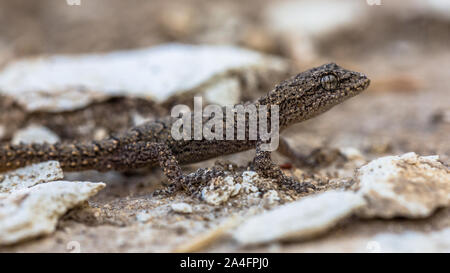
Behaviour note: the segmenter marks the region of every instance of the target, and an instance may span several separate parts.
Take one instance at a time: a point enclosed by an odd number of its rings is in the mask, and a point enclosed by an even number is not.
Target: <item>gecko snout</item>
[[[361,73],[359,73],[360,75],[359,74],[359,79],[360,85],[359,83],[358,89],[361,89],[361,91],[367,88],[370,84],[370,80],[365,74]]]

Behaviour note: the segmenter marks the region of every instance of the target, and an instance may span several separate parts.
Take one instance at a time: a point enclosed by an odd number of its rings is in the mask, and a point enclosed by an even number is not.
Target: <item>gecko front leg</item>
[[[200,168],[195,172],[187,175],[183,175],[180,165],[167,144],[161,143],[151,143],[146,145],[152,149],[150,150],[156,150],[158,159],[160,166],[170,183],[166,189],[154,191],[156,195],[163,194],[170,195],[180,190],[185,190],[191,194],[195,194],[200,185],[204,182],[207,182],[213,178],[224,175],[223,171],[214,168],[210,169]]]
[[[268,178],[276,179],[280,181],[281,185],[285,188],[294,190],[299,193],[306,192],[308,188],[316,189],[313,184],[304,182],[300,182],[295,179],[291,177],[286,176],[282,171],[279,166],[274,163],[271,158],[271,152],[262,150],[261,145],[265,143],[261,141],[257,141],[256,148],[256,154],[253,163],[256,172],[263,177]]]

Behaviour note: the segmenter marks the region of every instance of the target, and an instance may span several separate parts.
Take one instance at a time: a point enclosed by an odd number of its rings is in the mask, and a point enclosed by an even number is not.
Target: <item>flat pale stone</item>
[[[370,242],[369,246],[371,246],[369,250],[372,252],[385,252],[418,253],[429,252],[436,253],[434,252],[446,253],[450,252],[450,227],[445,229],[426,233],[413,231],[407,231],[400,233],[382,233],[375,236],[373,238]]]
[[[233,235],[234,239],[241,244],[245,245],[252,244],[259,244],[276,241],[310,238],[326,231],[332,227],[340,220],[350,215],[357,209],[365,204],[364,199],[352,192],[334,191],[329,191],[312,196],[306,197],[300,200],[284,205],[249,219],[236,229]]]
[[[439,161],[437,156],[419,156],[414,153],[408,153],[400,156],[390,156],[379,158],[370,162],[359,169],[356,175],[357,180],[358,194],[367,200],[368,205],[362,209],[358,214],[364,217],[374,217],[391,218],[401,216],[405,217],[418,218],[426,217],[430,215],[438,208],[450,205],[450,170]]]
[[[80,204],[95,194],[100,190],[106,186],[103,183],[56,181],[34,186],[30,188],[15,191],[9,195],[0,197],[0,245],[12,244],[29,238],[52,233],[55,229],[58,219],[68,210]]]
[[[52,144],[57,142],[60,140],[58,136],[46,127],[38,125],[31,125],[27,127],[17,131],[14,135],[12,140],[12,144],[19,144],[20,142],[25,143],[42,143],[46,142]]]
[[[58,161],[46,161],[48,162],[39,163],[35,164],[15,170],[3,173],[0,173],[0,196],[11,193],[15,191],[25,189],[41,183],[58,180],[62,179],[64,176],[63,172]]]
[[[228,91],[234,95],[224,103],[237,103],[241,95],[236,92],[238,76],[255,75],[261,73],[269,75],[284,74],[288,69],[287,63],[281,59],[266,55],[253,51],[230,46],[167,44],[155,47],[132,50],[118,51],[102,54],[66,55],[57,55],[19,60],[8,65],[0,72],[0,92],[12,97],[28,111],[51,111],[56,112],[75,109],[84,107],[95,101],[101,101],[114,96],[125,96],[149,98],[157,102],[162,102],[172,97],[186,92],[205,93],[207,97],[216,96],[215,102],[222,102],[222,98]]]

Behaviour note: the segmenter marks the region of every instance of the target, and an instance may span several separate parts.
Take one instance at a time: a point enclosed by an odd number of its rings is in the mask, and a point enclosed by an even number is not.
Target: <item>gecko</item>
[[[63,171],[79,171],[88,170],[107,171],[111,170],[124,171],[146,167],[155,167],[159,165],[170,182],[163,192],[172,193],[180,189],[193,192],[196,185],[201,182],[223,174],[223,170],[200,168],[195,172],[187,175],[183,174],[180,165],[198,162],[220,156],[252,149],[257,150],[252,165],[255,171],[264,178],[271,178],[277,180],[282,187],[294,190],[298,192],[304,192],[310,186],[284,174],[280,167],[271,160],[271,152],[261,149],[263,142],[259,136],[255,139],[233,140],[196,140],[174,139],[171,133],[171,128],[176,119],[171,116],[166,116],[129,129],[124,133],[109,136],[105,140],[86,142],[63,143],[4,144],[0,149],[0,171],[7,171],[35,163],[53,160],[58,160]],[[293,125],[312,118],[330,109],[334,106],[360,93],[369,86],[370,80],[365,74],[345,69],[334,63],[329,63],[305,71],[291,77],[275,86],[272,90],[254,102],[257,107],[264,105],[268,106],[277,105],[279,110],[279,128],[280,132]],[[278,149],[282,154],[289,155],[294,154],[286,141],[281,139]],[[267,116],[270,117],[270,110],[268,110]],[[248,137],[248,128],[245,128],[246,132]]]

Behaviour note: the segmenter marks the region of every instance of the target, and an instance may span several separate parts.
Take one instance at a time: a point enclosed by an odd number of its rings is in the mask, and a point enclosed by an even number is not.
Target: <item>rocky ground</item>
[[[192,103],[192,96],[201,94],[208,103],[233,103],[258,97],[287,75],[330,61],[367,74],[373,82],[367,91],[324,114],[283,132],[290,144],[314,163],[312,167],[302,167],[277,153],[273,156],[287,174],[316,185],[316,189],[301,195],[280,189],[274,181],[260,178],[247,167],[255,151],[251,151],[184,166],[184,173],[194,172],[198,167],[224,166],[228,172],[225,178],[212,180],[202,188],[200,197],[180,193],[170,198],[150,195],[168,181],[158,169],[126,173],[108,172],[62,173],[57,162],[49,162],[0,175],[0,252],[170,252],[189,251],[238,252],[450,252],[450,80],[448,76],[450,69],[450,7],[443,1],[398,1],[372,7],[361,1],[219,1],[116,1],[83,1],[79,8],[50,0],[31,3],[24,1],[0,1],[0,138],[2,142],[61,141],[100,139],[169,112],[172,105],[179,103]],[[52,54],[74,54],[94,54],[54,58]],[[105,52],[124,50],[114,55]],[[96,75],[94,82],[87,75]],[[31,56],[48,55],[39,59]]]

